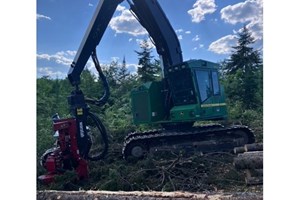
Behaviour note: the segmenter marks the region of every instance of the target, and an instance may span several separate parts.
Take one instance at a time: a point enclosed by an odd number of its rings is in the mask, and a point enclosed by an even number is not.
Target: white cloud
[[[249,30],[252,35],[252,37],[255,37],[253,38],[259,40],[263,39],[263,23],[262,18],[260,19],[254,20],[252,21],[248,24],[246,26]]]
[[[239,22],[241,23],[250,22],[259,17],[260,14],[262,14],[262,9],[261,11],[262,5],[260,5],[260,1],[256,0],[246,0],[246,1],[232,5],[227,6],[223,8],[220,12],[221,14],[221,19],[228,23],[235,24]]]
[[[66,77],[66,73],[60,72],[62,71],[56,71],[52,69],[54,68],[50,67],[39,67],[41,68],[37,68],[37,76],[40,77],[46,76],[54,79],[59,78],[64,78]]]
[[[235,46],[237,43],[237,39],[236,35],[227,35],[211,43],[208,50],[218,54],[230,54],[232,49],[232,46]]]
[[[249,30],[254,39],[261,41],[263,37],[263,7],[262,0],[246,0],[242,2],[224,7],[220,12],[221,14],[221,19],[230,24],[234,24],[241,23],[246,24],[246,26]],[[211,43],[209,47],[209,50],[218,54],[230,54],[233,46],[237,46],[237,34],[241,32],[242,28],[237,31],[233,30],[234,35],[228,35],[221,38]]]
[[[191,50],[194,51],[195,51],[204,47],[204,44],[199,44],[198,47],[195,47]]]
[[[119,57],[115,56],[110,58],[112,59],[111,60],[115,62],[117,62],[121,59]]]
[[[130,43],[133,39],[134,38],[129,38],[128,42],[129,41]]]
[[[192,37],[192,41],[199,41],[200,39],[199,35],[195,35],[193,39]]]
[[[126,10],[126,7],[124,6],[118,5],[116,9],[116,11],[122,11]]]
[[[76,51],[72,51],[68,50],[67,51],[63,52],[65,51],[56,52],[56,53],[51,55],[49,54],[37,54],[37,59],[42,59],[50,61],[55,61],[56,63],[68,66],[70,66],[72,62],[75,55],[76,55]]]
[[[67,70],[70,66],[73,61],[77,51],[68,50],[66,51],[61,51],[57,52],[54,54],[37,54],[37,59],[49,61],[50,63],[47,65],[53,67],[46,67],[38,66],[38,76],[40,77],[44,76],[48,76],[52,78],[65,78],[67,74],[67,72],[62,72],[58,70],[54,69],[57,68],[63,67],[60,69],[65,70]],[[93,62],[91,58],[90,57],[85,66],[85,68],[90,70],[90,71],[96,75],[98,75],[98,73],[95,68]],[[116,61],[120,60],[120,58],[118,57],[111,57],[110,61],[105,61],[100,63],[101,67],[105,67],[108,66],[111,61]],[[56,65],[51,62],[54,62],[60,65]],[[68,68],[64,68],[65,65]]]
[[[185,31],[185,34],[191,34],[191,31]]]
[[[225,7],[220,11],[221,15],[221,19],[225,21],[227,23],[233,24],[242,23],[248,23],[246,26],[250,31],[255,39],[259,39],[260,40],[262,39],[263,25],[263,5],[262,0],[246,0],[246,1],[232,5],[227,6]]]
[[[48,20],[53,20],[48,16],[47,16],[40,14],[35,15],[37,16],[37,20],[45,19]]]
[[[178,33],[183,33],[184,31],[184,29],[180,28],[181,29],[176,29],[175,31],[177,34],[177,38],[180,40],[184,39],[182,38],[184,37],[180,34]]]
[[[126,33],[135,36],[144,35],[148,34],[147,32],[139,23],[131,13],[129,10],[122,6],[118,6],[117,9],[117,10],[121,12],[121,14],[117,16],[112,18],[109,24],[110,28],[117,32],[118,33]]]
[[[176,33],[180,33],[184,31],[183,29],[176,29],[175,31]]]
[[[198,0],[194,3],[193,8],[193,9],[188,10],[188,14],[191,15],[192,19],[192,22],[199,23],[203,20],[205,19],[205,15],[208,14],[214,13],[216,11],[216,7],[217,7],[214,0]]]
[[[37,54],[37,58],[39,59],[43,59],[50,60],[51,56],[48,54]]]
[[[126,66],[128,70],[131,74],[136,74],[137,72],[137,68],[138,70],[139,65],[130,63],[128,64],[126,64]]]
[[[77,52],[78,51],[74,51],[68,50],[66,51],[68,55],[73,56],[75,56]]]

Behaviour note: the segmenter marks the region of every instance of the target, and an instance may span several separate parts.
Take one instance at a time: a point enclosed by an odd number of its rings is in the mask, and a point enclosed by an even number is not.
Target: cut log
[[[263,198],[262,193],[252,193],[248,192],[242,193],[223,194],[225,193],[204,194],[184,192],[154,192],[156,191],[146,192],[139,191],[131,192],[125,192],[121,191],[117,192],[103,191],[54,191],[48,190],[50,191],[37,191],[37,200],[65,200],[69,199],[76,200],[129,200],[127,199],[136,200],[166,200],[166,199],[170,200],[174,199],[175,200],[186,200],[190,199],[207,200],[262,200]]]
[[[238,155],[238,157],[259,157],[257,156],[261,157],[259,156],[263,157],[263,151],[252,151],[250,152],[245,152],[241,154]]]
[[[263,177],[263,169],[246,169],[245,171],[246,177],[250,177],[248,178],[253,177]]]
[[[259,152],[246,152],[242,154],[240,154],[235,158],[234,159],[234,164],[235,168],[239,170],[242,169],[262,169],[263,167],[263,152],[261,151],[257,151]]]
[[[263,151],[263,143],[256,143],[252,144],[247,144],[244,146],[244,150],[247,152],[256,151]]]
[[[245,148],[243,147],[235,147],[233,151],[234,151],[234,154],[244,153],[245,152]]]
[[[250,186],[251,185],[259,185],[263,184],[263,177],[246,177],[245,179],[246,185]]]

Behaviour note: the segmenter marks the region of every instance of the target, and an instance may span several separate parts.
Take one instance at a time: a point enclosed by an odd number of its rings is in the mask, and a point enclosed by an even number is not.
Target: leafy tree
[[[242,30],[238,35],[238,45],[233,47],[233,52],[229,59],[223,62],[223,78],[225,78],[225,86],[226,92],[229,98],[232,102],[237,101],[241,101],[245,109],[258,108],[262,102],[262,61],[259,52],[250,46],[256,42],[245,25]]]
[[[139,79],[143,82],[153,81],[157,79],[159,71],[159,62],[157,61],[152,61],[153,57],[151,54],[152,53],[152,49],[149,45],[147,41],[148,40],[143,40],[141,44],[140,45],[141,51],[134,51],[137,53],[139,62],[137,63],[142,67],[138,67],[138,68],[137,72],[140,78]]]
[[[95,98],[99,98],[101,95],[102,88],[102,84],[99,84],[99,80],[98,82],[97,79],[96,75],[89,70],[88,69],[84,69],[81,74],[80,78],[81,82],[80,87],[83,92],[84,93],[86,97]]]
[[[118,78],[117,80],[118,74],[118,65],[119,65],[118,61],[112,61],[108,66],[104,67],[105,69],[103,70],[108,82],[110,87],[116,87],[117,85]]]

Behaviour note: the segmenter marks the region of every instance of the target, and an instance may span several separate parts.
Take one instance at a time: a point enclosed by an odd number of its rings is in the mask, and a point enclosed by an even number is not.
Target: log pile
[[[190,199],[205,200],[262,200],[263,198],[262,193],[241,193],[227,194],[223,193],[207,194],[203,194],[184,192],[157,192],[153,191],[147,192],[137,191],[129,192],[117,191],[119,192],[103,191],[54,191],[49,190],[45,191],[37,191],[37,200],[98,200],[130,200],[128,199],[137,200],[186,200]]]
[[[245,175],[245,179],[246,185],[259,185],[263,184],[263,144],[261,143],[255,143],[253,144],[248,144],[242,147],[238,147],[234,148],[234,153],[239,155],[235,158],[234,159],[234,165],[237,170],[243,170]]]
[[[237,154],[247,152],[259,151],[263,151],[263,144],[261,143],[255,143],[251,144],[247,144],[241,147],[237,147],[233,149],[235,150],[233,150],[235,154]]]

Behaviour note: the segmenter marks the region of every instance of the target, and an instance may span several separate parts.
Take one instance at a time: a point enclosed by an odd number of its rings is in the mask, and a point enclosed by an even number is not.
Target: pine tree
[[[255,41],[248,29],[247,29],[245,25],[242,30],[238,35],[238,42],[237,46],[232,47],[234,50],[228,61],[227,59],[226,66],[226,73],[230,74],[234,74],[239,69],[241,69],[245,74],[250,73],[252,73],[260,69],[261,63],[262,63],[259,52],[251,47],[255,42]]]
[[[121,67],[118,71],[118,82],[122,83],[126,80],[127,80],[130,75],[126,66],[126,60],[124,55]]]
[[[156,79],[157,73],[157,68],[155,63],[152,63],[153,56],[151,56],[152,50],[147,41],[148,40],[143,40],[141,44],[140,45],[141,51],[134,51],[137,53],[139,61],[138,64],[139,66],[137,72],[142,82],[154,81]]]
[[[225,87],[227,95],[232,102],[241,101],[245,109],[258,108],[262,102],[262,89],[259,87],[262,87],[260,78],[262,78],[262,61],[259,52],[250,46],[256,42],[245,25],[242,30],[238,35],[238,45],[233,47],[233,52],[229,59],[223,63],[223,72],[225,80]]]

